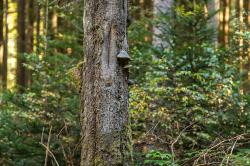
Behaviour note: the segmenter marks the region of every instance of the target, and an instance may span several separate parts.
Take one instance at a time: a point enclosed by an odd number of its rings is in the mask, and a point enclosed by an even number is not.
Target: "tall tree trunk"
[[[0,0],[0,83],[2,86],[2,76],[3,78],[2,73],[2,65],[3,61],[2,63],[3,55],[3,41],[4,43],[3,35],[4,23],[3,25],[4,13],[4,1],[2,0]],[[1,90],[1,86],[0,88]]]
[[[154,6],[153,4],[153,0],[140,0],[140,4],[143,9],[144,9],[144,14],[143,12],[144,16],[146,16],[148,18],[153,18],[153,10]],[[145,43],[146,42],[152,43],[153,39],[153,35],[152,34],[144,36]],[[150,25],[150,23],[146,23],[145,26],[145,27],[148,31],[153,32],[153,27],[154,26]]]
[[[243,74],[242,74],[244,70],[244,65],[243,60],[244,56],[243,47],[244,41],[245,40],[241,39],[239,41],[239,52],[240,64],[241,82],[240,93],[243,94],[245,90],[245,79]],[[244,0],[238,0],[237,7],[237,11],[239,14],[240,27],[239,28],[240,32],[243,33],[243,25],[244,21],[243,12],[244,4]]]
[[[172,8],[174,1],[172,0],[155,0],[154,3],[154,13],[157,17],[158,16],[162,13],[166,15],[170,15],[171,13]],[[161,26],[163,25],[157,25],[153,27],[154,34],[153,41],[153,45],[157,47],[168,47],[169,45],[169,43],[165,41],[162,41],[161,37],[157,37],[160,36],[162,34],[161,30]]]
[[[248,57],[248,80],[250,85],[250,41],[248,41],[247,45],[248,51],[247,49]],[[250,12],[249,14],[250,10],[250,0],[247,0],[247,10],[245,11],[248,11],[247,16],[247,26],[248,30],[247,28],[248,32],[250,29]]]
[[[127,57],[126,52],[128,51],[126,25],[128,5],[127,4],[127,0],[120,1],[114,0],[103,1],[95,0],[85,0],[84,30],[85,50],[85,63],[83,69],[81,92],[81,123],[83,140],[82,143],[81,166],[102,165],[108,166],[115,165],[132,165],[131,144],[128,108],[128,70],[125,66],[128,62],[128,58],[120,58],[123,56]]]
[[[39,54],[40,52],[40,23],[41,21],[40,8],[38,1],[36,1],[35,5],[35,9],[36,25],[36,54]]]
[[[241,45],[240,52],[240,56],[242,57],[242,61],[241,63],[243,68],[242,70],[243,72],[242,77],[243,89],[244,93],[249,95],[250,93],[250,73],[249,68],[250,64],[249,55],[249,41],[246,39],[241,39],[240,42],[240,47]],[[245,0],[240,3],[239,4],[239,11],[240,21],[242,25],[240,27],[240,31],[243,33],[249,30],[249,6],[250,4],[249,0]],[[244,62],[245,60],[245,64]]]
[[[2,0],[0,0],[0,83],[2,86],[2,79],[3,77],[2,72],[3,68],[2,70],[3,60],[3,27],[4,29],[3,23],[4,13],[3,15],[4,11],[4,1]],[[1,90],[1,86],[0,88]]]
[[[50,14],[51,16],[49,17],[51,17],[50,21],[51,19],[50,26],[50,39],[52,40],[56,40],[58,35],[58,14],[56,9],[53,9]],[[52,50],[51,55],[56,55],[58,51],[59,50],[55,47],[57,46],[52,46],[53,48],[53,52]],[[65,26],[66,28],[66,25]]]
[[[34,42],[34,30],[35,14],[34,10],[35,4],[34,0],[29,0],[28,5],[27,3],[28,19],[28,33],[26,33],[27,47],[26,49],[27,53],[31,54],[33,52]],[[27,86],[31,84],[32,78],[32,74],[30,70],[26,70],[26,76]]]
[[[218,38],[219,22],[219,15],[220,5],[220,1],[218,0],[209,0],[208,3],[208,13],[212,14],[212,18],[211,18],[209,23],[214,32],[212,38],[216,45],[218,44]]]
[[[223,45],[224,46],[228,46],[229,40],[229,24],[230,12],[231,0],[221,0],[220,3],[220,8],[224,10],[221,10],[220,15],[220,28],[219,39],[219,43]]]
[[[4,84],[2,84],[4,89],[8,88],[7,87],[7,72],[8,66],[7,68],[8,54],[8,35],[9,31],[8,24],[8,0],[5,0],[5,7],[4,18],[5,22],[4,29],[5,29],[4,40],[3,55],[2,72],[2,83]]]
[[[25,41],[26,43],[25,25],[25,17],[26,19],[25,13],[26,15],[25,10],[26,0],[18,0],[18,25],[17,29],[18,33],[17,46],[17,85],[20,92],[24,92],[23,91],[26,85],[26,72],[25,68],[23,64],[25,62],[23,57],[25,52],[26,52],[26,46]]]
[[[52,34],[52,38],[55,38],[57,36],[58,30],[58,15],[56,10],[55,9],[52,11],[51,22],[51,26]]]

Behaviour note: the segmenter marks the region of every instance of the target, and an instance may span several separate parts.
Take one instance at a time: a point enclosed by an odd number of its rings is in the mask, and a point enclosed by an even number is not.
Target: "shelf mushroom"
[[[130,56],[129,55],[126,51],[122,50],[121,50],[117,56],[117,59],[122,62],[126,62],[130,60]]]

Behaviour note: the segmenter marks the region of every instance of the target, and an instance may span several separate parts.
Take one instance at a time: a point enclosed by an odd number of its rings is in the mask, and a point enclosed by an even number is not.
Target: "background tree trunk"
[[[153,0],[140,0],[140,4],[143,9],[143,13],[144,11],[143,15],[148,18],[153,18],[154,7]],[[152,43],[153,39],[153,35],[151,34],[147,35],[144,38],[145,42],[147,42]],[[145,23],[145,27],[149,32],[153,32],[153,26],[149,23]]]
[[[114,165],[132,165],[131,145],[129,121],[128,108],[128,69],[123,67],[128,63],[127,60],[117,59],[117,55],[121,50],[128,51],[126,26],[128,5],[127,4],[127,0],[120,1],[114,0],[105,1],[93,0],[86,0],[85,3],[84,29],[85,41],[85,61],[81,89],[81,123],[83,138],[82,144],[81,165],[91,166],[92,165],[105,165],[109,166]]]
[[[53,9],[51,16],[51,25],[52,35],[52,39],[56,38],[58,31],[58,15],[56,9]]]
[[[3,25],[4,11],[4,1],[2,0],[0,0],[0,82],[2,85],[2,76],[3,78],[2,73],[2,66],[3,60],[2,62],[3,58],[3,41],[4,43],[3,35],[4,23]],[[1,86],[0,88],[1,90]]]
[[[8,35],[9,31],[8,24],[8,12],[9,4],[8,0],[5,0],[5,8],[4,17],[5,23],[4,30],[5,28],[4,43],[3,54],[3,58],[2,77],[3,75],[2,80],[3,84],[2,84],[4,89],[8,88],[7,87],[7,78],[8,68],[7,64],[8,60],[8,37],[9,39]]]
[[[40,23],[41,21],[40,10],[41,12],[39,4],[36,0],[35,6],[35,10],[36,24],[36,53],[39,54],[40,52]]]
[[[26,46],[25,41],[26,43],[25,25],[25,10],[26,0],[19,0],[18,3],[18,25],[17,32],[18,30],[17,48],[17,85],[21,93],[26,85],[26,72],[25,68],[23,64],[24,62],[24,57],[23,59],[24,54],[26,51]]]
[[[217,46],[218,42],[218,38],[219,22],[220,24],[219,19],[219,15],[220,5],[220,1],[218,0],[209,0],[208,3],[208,12],[212,14],[213,14],[213,16],[210,20],[210,25],[214,32],[213,37],[212,35],[213,40]]]
[[[248,40],[247,46],[248,60],[248,80],[250,86],[250,43]],[[250,12],[249,14],[250,10],[250,0],[248,0],[247,3],[247,13],[248,11],[247,18],[247,25],[249,31],[250,29]],[[250,89],[249,92],[250,94]]]
[[[33,52],[34,44],[34,30],[35,14],[34,10],[35,4],[34,0],[29,0],[28,5],[27,3],[28,19],[28,33],[26,33],[27,39],[26,38],[27,42],[27,53],[31,54]],[[30,70],[26,70],[26,78],[27,86],[30,85],[31,85],[32,78],[32,74]]]
[[[171,13],[172,8],[173,4],[173,0],[154,0],[154,13],[156,16],[162,13],[168,15],[172,14]],[[161,29],[158,27],[157,26],[161,26],[162,25],[158,25],[153,27],[154,34],[155,36],[153,38],[153,45],[157,47],[167,47],[170,45],[166,42],[164,42],[160,39],[162,38],[157,37],[157,36],[162,34]]]
[[[228,46],[229,40],[229,25],[230,13],[230,9],[231,5],[230,0],[221,0],[220,3],[220,8],[224,10],[221,10],[220,15],[220,28],[219,39],[219,43],[224,46]]]

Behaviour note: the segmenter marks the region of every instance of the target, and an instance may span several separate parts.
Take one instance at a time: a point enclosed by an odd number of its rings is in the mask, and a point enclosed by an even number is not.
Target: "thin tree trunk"
[[[154,6],[153,4],[153,0],[141,0],[140,3],[141,6],[144,10],[144,14],[143,12],[144,16],[146,16],[148,18],[153,18],[153,10]],[[152,34],[144,36],[145,43],[146,42],[152,43],[153,41],[153,35]],[[153,32],[153,26],[147,23],[146,22],[145,27],[148,31]]]
[[[34,24],[35,20],[34,15],[35,17],[34,6],[34,0],[29,0],[28,5],[27,3],[28,17],[28,32],[26,36],[27,36],[27,53],[31,54],[33,52],[34,42]],[[30,85],[32,80],[32,76],[31,76],[32,74],[30,70],[26,70],[26,80],[28,85]]]
[[[53,9],[51,12],[51,16],[49,17],[51,17],[50,21],[51,19],[50,26],[51,31],[50,36],[51,36],[50,39],[55,40],[57,39],[58,31],[58,15],[56,9]],[[53,52],[51,52],[52,55],[56,55],[58,51],[58,50],[54,45],[53,47]]]
[[[242,75],[244,68],[243,57],[244,59],[243,46],[244,42],[243,39],[240,39],[239,42],[239,52],[240,64],[241,82],[240,93],[243,94],[245,90],[244,83],[245,79]],[[239,0],[237,5],[239,14],[240,28],[239,28],[241,33],[243,33],[243,25],[244,21],[243,12],[244,4],[244,0]]]
[[[220,27],[219,42],[224,46],[228,46],[229,40],[229,23],[230,11],[230,7],[231,5],[230,0],[222,0],[220,3],[220,8],[223,9],[220,13]]]
[[[49,24],[48,26],[49,20],[48,21],[49,17],[49,0],[45,0],[44,16],[44,34],[45,38],[44,45],[44,57],[48,56],[47,55],[48,49],[48,30]]]
[[[3,62],[2,63],[3,57],[3,44],[4,46],[3,42],[4,43],[3,35],[4,23],[3,25],[4,13],[4,1],[2,0],[0,0],[0,83],[2,86],[2,77],[3,79],[2,72],[3,68],[2,70],[2,64]],[[1,91],[1,86],[0,89]]]
[[[5,27],[4,25],[5,30],[4,41],[3,53],[3,57],[2,74],[2,81],[3,89],[6,89],[7,87],[7,69],[8,69],[7,65],[8,57],[8,34],[9,30],[8,25],[8,0],[5,0],[5,10],[4,14],[5,20],[4,18],[5,22]]]
[[[39,54],[40,52],[40,23],[41,21],[40,8],[38,1],[36,1],[35,6],[36,11],[34,12],[36,12],[35,17],[36,15],[36,53]]]
[[[25,68],[23,64],[25,62],[23,57],[25,52],[26,52],[26,43],[25,24],[25,17],[26,19],[25,13],[26,15],[25,10],[26,0],[18,0],[18,25],[17,31],[18,29],[17,49],[17,85],[20,92],[24,92],[23,91],[26,85],[26,72]]]
[[[52,34],[52,38],[56,38],[58,31],[58,15],[56,10],[55,9],[52,11],[51,26]]]
[[[244,93],[249,95],[250,93],[250,73],[249,68],[250,64],[249,55],[248,49],[249,51],[249,41],[246,39],[241,39],[241,43],[240,43],[242,46],[241,51],[241,55],[243,59],[243,62],[241,63],[245,64],[241,66],[243,66],[243,76],[242,80],[243,84],[243,89]],[[249,25],[249,0],[244,0],[240,6],[239,7],[243,8],[239,10],[242,12],[240,14],[240,20],[243,25],[241,28],[241,31],[244,32],[248,31]],[[244,63],[244,60],[246,60],[246,63]]]
[[[127,19],[127,0],[120,1],[114,0],[105,1],[93,0],[85,0],[84,32],[85,38],[85,63],[83,69],[81,92],[81,123],[83,140],[82,143],[81,166],[89,166],[100,165],[104,166],[121,165],[132,166],[131,146],[130,131],[128,109],[128,70],[125,66],[128,62],[128,58],[118,58],[117,55],[125,54],[128,50],[127,41],[126,23]]]
[[[247,48],[248,58],[248,80],[250,85],[250,41],[248,41],[247,46],[248,50]],[[247,29],[249,32],[250,28],[250,0],[248,0],[247,3],[247,12],[248,10],[247,17],[247,26],[248,28]]]

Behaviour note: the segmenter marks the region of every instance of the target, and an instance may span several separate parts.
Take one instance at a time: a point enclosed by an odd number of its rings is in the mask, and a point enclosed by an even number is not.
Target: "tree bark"
[[[55,9],[53,10],[51,16],[52,14],[51,19],[51,25],[52,35],[52,39],[55,38],[56,38],[58,31],[58,15],[56,10]]]
[[[24,59],[23,57],[26,50],[26,46],[25,41],[26,43],[25,25],[25,10],[26,0],[18,0],[18,25],[17,29],[18,33],[17,46],[17,85],[20,92],[23,92],[24,88],[26,85],[26,72],[25,68],[23,64],[24,63]]]
[[[250,85],[250,41],[248,41],[247,46],[248,60],[248,79]],[[247,10],[245,11],[248,11],[247,18],[247,22],[248,32],[250,29],[250,12],[249,14],[250,8],[250,0],[248,0],[247,3]],[[250,89],[249,92],[250,94]]]
[[[3,41],[4,43],[3,35],[4,23],[3,25],[4,13],[4,1],[2,0],[0,0],[0,82],[2,85],[2,81],[3,75],[2,77],[2,72],[3,68],[2,70],[3,60],[2,62],[3,58]],[[0,88],[1,90],[1,86]]]
[[[97,0],[85,0],[84,28],[85,56],[85,60],[83,69],[81,91],[81,119],[82,135],[83,139],[82,143],[81,166],[85,166],[102,165],[106,166],[117,165],[132,165],[131,143],[128,108],[128,69],[123,66],[128,64],[127,59],[118,59],[117,55],[121,51],[128,51],[126,26],[128,5],[127,4],[127,0],[107,0],[103,1]]]
[[[50,31],[50,35],[49,35],[51,40],[57,40],[58,32],[58,14],[56,9],[52,9],[54,10],[50,11],[50,28],[49,26]],[[53,52],[52,50],[51,55],[56,55],[58,53],[58,49],[54,46],[52,46],[53,48]],[[65,24],[64,27],[67,27]]]
[[[153,4],[153,0],[142,0],[138,1],[140,2],[141,9],[142,7],[144,11],[143,12],[144,16],[147,18],[153,18],[153,10],[154,6]],[[145,42],[152,43],[153,41],[153,36],[154,35],[150,34],[145,36],[144,37]],[[153,32],[153,26],[148,23],[145,23],[145,27],[149,32]]]
[[[40,11],[40,7],[38,1],[36,1],[35,5],[35,9],[36,25],[36,54],[39,55],[40,51],[40,24],[41,20]]]
[[[208,3],[208,13],[210,13],[214,16],[210,19],[210,25],[214,32],[212,38],[215,44],[218,45],[218,38],[219,22],[219,17],[220,1],[218,0],[209,0]]]
[[[154,14],[157,16],[161,14],[162,12],[165,15],[170,15],[171,13],[172,8],[173,4],[173,0],[155,0],[154,3]],[[169,43],[165,41],[164,41],[159,37],[158,36],[162,34],[161,27],[163,25],[156,25],[158,26],[154,26],[153,31],[154,31],[153,44],[155,46],[161,48],[159,47],[163,47],[164,48],[169,46]]]
[[[7,72],[8,68],[7,64],[8,60],[8,35],[9,31],[8,24],[8,11],[9,5],[8,0],[5,0],[5,5],[4,3],[5,7],[4,18],[5,22],[4,29],[5,29],[4,38],[3,55],[2,72],[2,85],[3,89],[6,89],[7,87]]]
[[[228,46],[229,42],[229,25],[230,9],[231,5],[230,0],[223,0],[221,1],[220,2],[220,8],[223,9],[220,13],[220,28],[219,39],[219,43],[223,46]]]
[[[34,46],[34,31],[35,13],[34,9],[35,5],[34,2],[35,4],[34,0],[29,0],[28,5],[27,3],[28,19],[28,33],[26,33],[27,39],[26,37],[27,43],[27,53],[31,54],[33,52]],[[31,85],[32,79],[32,74],[31,70],[26,70],[26,78],[27,86],[30,85]]]

